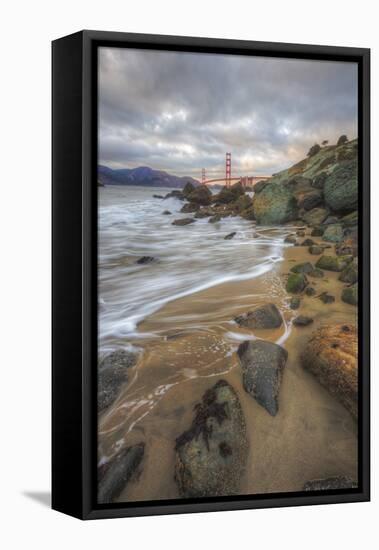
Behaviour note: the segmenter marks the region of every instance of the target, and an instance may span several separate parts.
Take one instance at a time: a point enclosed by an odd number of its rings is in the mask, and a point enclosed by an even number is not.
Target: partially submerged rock
[[[128,447],[121,450],[104,469],[100,474],[98,482],[98,503],[112,503],[121,493],[139,466],[143,458],[145,445],[143,442],[138,444]]]
[[[196,220],[193,218],[180,218],[182,219],[177,219],[172,222],[172,225],[179,226],[183,226],[191,224],[195,222]]]
[[[315,264],[317,268],[323,269],[328,271],[339,272],[343,271],[352,260],[352,256],[332,256],[322,255]]]
[[[240,482],[247,459],[248,444],[244,414],[238,397],[233,387],[224,380],[219,380],[216,384],[206,391],[200,403],[195,406],[195,416],[190,428],[176,439],[175,479],[177,484],[180,496],[186,498],[221,496],[236,494],[240,491]]]
[[[287,280],[286,288],[287,292],[294,293],[299,293],[303,291],[307,285],[308,281],[304,273],[290,273]]]
[[[186,196],[189,202],[195,203],[201,205],[208,205],[211,203],[212,199],[212,193],[209,188],[205,185],[201,185],[197,187],[191,192]]]
[[[279,328],[282,324],[282,317],[278,309],[275,304],[271,303],[259,307],[256,309],[243,315],[241,315],[235,318],[235,321],[241,326],[253,329],[268,329]]]
[[[157,259],[151,256],[141,256],[136,262],[136,264],[138,264],[142,265],[152,263],[157,261]]]
[[[236,232],[232,232],[228,234],[224,237],[224,240],[229,240],[233,239],[236,234]]]
[[[166,210],[161,213],[164,215],[171,215],[172,213],[168,210]]]
[[[346,476],[337,476],[335,477],[330,477],[328,478],[311,480],[305,483],[303,489],[305,491],[320,491],[342,489],[350,489],[357,488],[358,486],[357,482],[350,477]]]
[[[341,295],[341,298],[344,302],[354,306],[358,305],[358,287],[357,283],[356,283],[351,286],[344,288]]]
[[[262,340],[257,340],[253,341],[245,341],[239,347],[237,352],[239,357],[243,373],[243,386],[246,392],[250,394],[256,401],[268,411],[270,415],[275,416],[278,411],[278,399],[282,378],[283,371],[288,355],[287,351],[280,346],[271,342]]]
[[[209,218],[208,222],[211,223],[215,223],[220,222],[222,218],[221,217],[219,214],[217,214]]]
[[[98,411],[100,412],[111,405],[114,401],[119,393],[121,386],[128,381],[128,369],[133,366],[134,366],[137,360],[137,354],[121,349],[112,352],[108,354],[100,361],[98,371]]]
[[[303,367],[313,373],[321,384],[345,406],[356,419],[357,415],[358,393],[358,364],[357,360],[358,342],[356,327],[350,324],[338,324],[334,326],[325,326],[320,328],[313,333],[302,354],[301,359]]]
[[[189,213],[196,212],[199,210],[200,206],[199,204],[193,202],[189,202],[189,203],[184,204],[180,211],[180,212],[185,213]]]

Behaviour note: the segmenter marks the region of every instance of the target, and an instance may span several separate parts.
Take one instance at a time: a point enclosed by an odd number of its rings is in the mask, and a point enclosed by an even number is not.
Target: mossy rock
[[[319,255],[323,253],[323,247],[316,245],[311,245],[308,250],[311,255]]]
[[[324,208],[315,208],[303,214],[302,218],[304,222],[311,226],[316,226],[321,225],[328,216],[329,212],[329,211]]]
[[[290,301],[289,307],[293,310],[299,309],[301,301],[299,297],[297,296],[293,296]]]
[[[208,205],[211,203],[212,197],[212,193],[206,185],[202,185],[197,187],[190,193],[187,196],[188,201],[194,203],[201,205]]]
[[[240,196],[234,204],[234,208],[235,212],[239,213],[244,211],[248,209],[252,206],[253,201],[249,195],[244,194]]]
[[[307,277],[302,273],[290,273],[287,281],[286,288],[287,292],[295,294],[301,293],[304,290],[308,283]]]
[[[341,225],[337,224],[331,224],[333,225],[328,225],[324,232],[323,237],[324,241],[337,243],[342,241],[344,236],[343,229]]]
[[[311,272],[309,273],[309,277],[310,276],[314,278],[320,278],[324,277],[324,273],[321,269],[317,268],[316,268]]]
[[[352,256],[330,256],[322,255],[315,264],[317,268],[335,272],[339,272],[343,271],[352,260]]]
[[[294,273],[306,273],[306,274],[310,273],[314,270],[314,266],[309,262],[302,262],[304,263],[296,264],[296,265],[292,267],[290,271]]]
[[[341,298],[344,302],[354,306],[358,305],[358,286],[356,282],[354,285],[344,288],[341,295]]]
[[[325,228],[318,226],[316,227],[314,227],[311,232],[311,236],[315,237],[319,237],[322,236],[325,230]]]
[[[341,273],[340,277],[339,275],[339,280],[345,283],[355,284],[358,280],[358,261],[356,257]]]
[[[326,179],[324,187],[325,204],[335,212],[347,213],[357,209],[358,205],[358,169],[357,160],[353,160],[351,161],[345,162],[335,168],[331,174]]]
[[[249,221],[254,221],[255,219],[255,215],[253,206],[250,207],[240,213],[240,216],[244,219],[248,220]]]
[[[253,205],[255,217],[258,223],[264,225],[274,225],[281,224],[297,219],[297,205],[296,200],[291,191],[284,187],[283,185],[275,183],[268,183],[258,195],[254,196]]]
[[[357,225],[358,225],[358,211],[356,210],[344,216],[340,219],[340,221],[345,228],[348,227],[353,227]]]

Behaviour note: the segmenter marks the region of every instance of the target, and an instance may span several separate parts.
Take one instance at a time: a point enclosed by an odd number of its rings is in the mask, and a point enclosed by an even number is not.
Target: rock
[[[172,213],[168,210],[166,210],[161,213],[164,215],[171,215]]]
[[[340,256],[350,256],[356,257],[358,253],[358,243],[356,238],[346,238],[340,243],[336,244],[335,251],[336,249],[336,254]]]
[[[141,257],[134,263],[142,265],[152,263],[157,261],[157,259],[153,257],[149,256],[143,256]]]
[[[265,180],[262,180],[258,182],[254,185],[254,193],[257,194],[259,193],[268,185],[269,181]]]
[[[333,224],[328,226],[325,230],[323,235],[323,239],[324,241],[337,243],[342,241],[343,239],[343,229],[341,225],[337,224]]]
[[[296,265],[292,267],[290,271],[294,273],[311,273],[314,269],[313,265],[309,262],[302,262],[304,263],[296,264]]]
[[[180,218],[182,219],[177,219],[172,222],[172,225],[179,226],[183,226],[194,223],[196,220],[192,218]]]
[[[358,305],[358,287],[357,283],[356,283],[351,286],[344,288],[341,295],[341,298],[344,302],[354,306]]]
[[[339,277],[339,280],[345,283],[355,284],[358,280],[358,261],[356,257],[352,262],[350,262],[347,266],[341,273]]]
[[[297,208],[296,199],[289,189],[278,183],[268,183],[260,193],[254,196],[253,205],[255,217],[258,223],[264,225],[271,225],[282,224],[289,221],[295,220],[297,217]]]
[[[225,204],[231,203],[237,201],[239,197],[245,195],[245,191],[241,183],[238,182],[230,187],[224,186],[218,194],[214,198],[215,202]]]
[[[352,260],[354,258],[351,256],[328,256],[324,255],[319,258],[315,264],[317,268],[323,269],[328,271],[339,272],[343,271]]]
[[[315,208],[311,210],[306,212],[302,217],[302,218],[308,225],[313,226],[317,226],[322,224],[327,217],[329,213],[329,211],[323,208]]]
[[[316,294],[316,290],[312,287],[307,287],[305,290],[305,294],[310,297],[315,295]]]
[[[303,209],[307,211],[311,210],[321,205],[323,201],[323,197],[321,192],[317,191],[312,191],[307,193],[301,194],[298,198],[298,207]]]
[[[335,301],[335,297],[327,292],[323,292],[320,296],[319,294],[319,299],[325,304],[333,303]]]
[[[290,303],[289,305],[292,310],[296,310],[297,309],[300,307],[300,302],[301,302],[299,297],[297,296],[293,296],[290,301]]]
[[[345,406],[356,419],[357,415],[358,393],[358,363],[357,359],[358,341],[356,328],[352,325],[346,324],[340,324],[333,326],[324,326],[315,331],[308,342],[301,356],[302,366],[313,373],[321,384]]]
[[[302,315],[300,315],[293,320],[293,324],[296,326],[307,326],[313,323],[313,319],[310,317]]]
[[[120,387],[128,381],[128,369],[135,365],[137,358],[137,354],[121,349],[112,352],[108,354],[100,361],[98,371],[98,411],[100,412],[111,405],[115,400],[120,390]]]
[[[307,247],[311,246],[315,244],[313,240],[309,238],[306,239],[302,242],[300,246],[307,246]]]
[[[325,204],[335,212],[347,213],[357,209],[358,205],[358,166],[356,158],[355,160],[345,162],[336,167],[328,176],[324,185],[324,190]]]
[[[311,232],[311,236],[318,237],[322,236],[324,232],[325,229],[319,226],[315,227],[314,227]]]
[[[286,288],[287,292],[294,293],[299,293],[303,291],[307,285],[308,281],[306,277],[303,273],[290,273],[290,274],[287,281]]]
[[[298,230],[296,233],[296,235],[300,237],[304,237],[305,235],[305,231],[303,230]]]
[[[172,190],[172,191],[165,195],[164,199],[173,198],[177,198],[180,200],[184,200],[185,198],[182,192],[183,191],[176,190]]]
[[[319,255],[323,253],[324,248],[320,246],[316,245],[313,245],[309,247],[308,250],[311,255]]]
[[[333,225],[338,224],[339,220],[336,216],[329,216],[324,220],[323,224],[324,226],[327,225]]]
[[[358,211],[356,210],[346,215],[341,218],[340,221],[345,229],[347,227],[357,226],[358,224]]]
[[[224,237],[224,240],[228,240],[233,239],[236,234],[236,232],[232,232],[228,234]]]
[[[256,399],[257,402],[268,411],[270,415],[275,416],[278,411],[278,399],[282,378],[282,374],[288,355],[287,351],[279,345],[263,340],[256,340],[254,341],[245,341],[239,347],[237,353],[242,367],[243,375],[243,386],[246,392]]]
[[[254,221],[255,219],[254,207],[253,206],[249,208],[240,213],[240,216],[244,219],[248,220],[249,221]]]
[[[221,220],[221,216],[218,214],[217,214],[213,216],[208,220],[209,223],[213,223],[220,222]]]
[[[296,237],[292,235],[289,235],[285,237],[284,242],[285,243],[291,244],[295,244],[297,241]]]
[[[153,198],[162,199],[166,198],[162,196],[163,195],[153,194]]]
[[[195,187],[191,182],[187,182],[184,187],[182,191],[183,195],[187,198],[195,189]]]
[[[313,271],[308,274],[310,276],[314,278],[320,278],[324,277],[324,274],[322,270],[317,268],[316,267]]]
[[[246,314],[236,317],[235,320],[240,326],[247,327],[251,329],[268,329],[279,328],[282,324],[282,317],[278,309],[275,304],[271,303],[270,304],[266,304]]]
[[[246,194],[244,194],[239,196],[239,197],[236,201],[233,206],[235,212],[240,213],[248,209],[252,206],[253,202],[250,196]]]
[[[209,188],[205,185],[201,185],[197,187],[192,191],[192,192],[188,194],[186,198],[187,198],[189,202],[195,203],[201,205],[208,205],[211,203],[212,199],[212,193]]]
[[[347,476],[338,476],[321,479],[311,480],[305,483],[303,490],[306,491],[320,491],[342,489],[348,489],[357,488],[358,484],[351,478]]]
[[[325,172],[321,172],[314,178],[311,184],[314,188],[323,190],[325,182],[327,177],[327,173]]]
[[[211,210],[207,208],[199,208],[201,209],[197,211],[195,215],[195,218],[200,219],[207,217],[211,217],[209,216],[213,215],[213,210]]]
[[[120,494],[128,482],[139,466],[143,458],[145,443],[140,443],[121,450],[104,469],[103,475],[99,478],[97,499],[99,503],[112,503]]]
[[[180,496],[186,498],[212,497],[236,494],[240,492],[240,484],[247,458],[248,446],[245,421],[241,405],[235,390],[225,380],[221,380],[203,394],[202,402],[195,406],[195,416],[190,429],[176,439],[175,478]]]
[[[184,204],[180,211],[180,212],[185,213],[189,213],[196,212],[199,210],[200,206],[201,205],[191,202]]]

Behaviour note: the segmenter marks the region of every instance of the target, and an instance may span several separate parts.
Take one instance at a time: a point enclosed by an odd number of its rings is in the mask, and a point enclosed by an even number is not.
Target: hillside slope
[[[179,177],[163,171],[154,170],[149,167],[140,167],[133,169],[117,169],[115,170],[103,165],[98,165],[98,181],[104,185],[134,185],[160,187],[164,187],[183,188],[188,181],[195,186],[199,185],[199,182],[193,178],[189,177]]]

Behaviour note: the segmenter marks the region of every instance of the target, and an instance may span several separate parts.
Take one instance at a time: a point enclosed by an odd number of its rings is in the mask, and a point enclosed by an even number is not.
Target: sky
[[[225,152],[232,152],[232,176],[252,175],[270,175],[288,167],[305,157],[312,144],[326,140],[334,144],[340,135],[345,134],[351,139],[357,137],[357,65],[353,63],[159,51],[107,47],[99,49],[99,163],[115,169],[147,166],[181,176],[190,176],[200,179],[202,167],[206,169],[207,178],[225,174]]]

